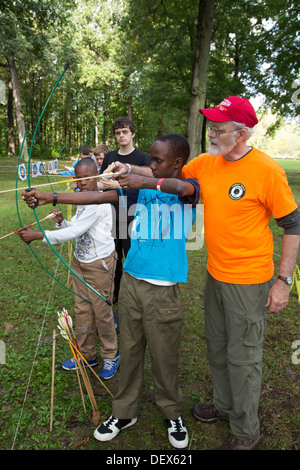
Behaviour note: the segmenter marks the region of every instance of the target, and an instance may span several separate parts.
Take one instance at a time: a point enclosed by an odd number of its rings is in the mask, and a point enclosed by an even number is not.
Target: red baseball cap
[[[258,122],[258,120],[254,109],[252,105],[247,98],[243,98],[235,96],[230,96],[222,101],[218,106],[212,109],[208,108],[198,110],[207,117],[210,121],[217,122],[222,122],[235,121],[239,123],[243,124],[252,129]]]

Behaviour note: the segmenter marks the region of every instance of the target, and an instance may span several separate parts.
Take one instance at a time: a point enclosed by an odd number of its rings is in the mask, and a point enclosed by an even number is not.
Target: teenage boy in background
[[[125,117],[119,117],[114,123],[113,128],[113,132],[117,141],[119,148],[106,154],[103,160],[100,173],[103,173],[109,165],[118,160],[130,165],[150,167],[151,162],[149,154],[140,150],[134,146],[135,129],[134,124],[131,120]],[[130,238],[129,227],[134,217],[128,215],[127,208],[122,204],[115,204],[116,214],[116,221],[114,231],[116,250],[118,257],[115,275],[114,290],[114,302],[117,302],[120,287],[120,283],[123,271],[122,266],[123,255],[126,258],[130,245]],[[120,188],[118,181],[111,179],[102,179],[98,184],[99,189],[106,190]]]

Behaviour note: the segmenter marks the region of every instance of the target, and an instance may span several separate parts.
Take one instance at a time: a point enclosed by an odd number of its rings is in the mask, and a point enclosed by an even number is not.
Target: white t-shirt
[[[63,220],[62,224],[58,226],[59,230],[47,231],[46,229],[45,234],[51,244],[61,243],[75,239],[74,257],[79,261],[83,263],[89,263],[107,257],[114,251],[115,247],[114,240],[112,234],[112,210],[110,204],[101,204],[97,205],[80,205],[77,210],[71,221]],[[46,242],[45,237],[42,241]]]

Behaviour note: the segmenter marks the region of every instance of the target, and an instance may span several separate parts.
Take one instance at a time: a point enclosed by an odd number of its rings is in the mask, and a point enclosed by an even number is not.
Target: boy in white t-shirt
[[[72,240],[75,240],[74,258],[72,265],[73,271],[84,279],[86,283],[108,300],[112,301],[113,293],[113,284],[116,261],[116,256],[114,240],[111,233],[112,227],[112,210],[110,204],[79,205],[73,219],[66,221],[59,210],[54,218],[58,230],[44,232],[50,243],[54,244]],[[103,359],[103,367],[98,375],[103,379],[110,379],[116,372],[119,365],[119,357],[115,325],[112,308],[99,296],[85,285],[72,273],[73,288],[75,293],[75,322],[78,333],[76,337],[81,353],[92,367],[97,365],[96,350],[97,334],[102,344],[101,355]],[[93,159],[88,157],[79,161],[75,168],[76,178],[84,178],[97,175],[97,167]],[[80,192],[91,191],[98,191],[97,178],[78,180],[78,188]],[[26,242],[41,239],[46,242],[43,233],[30,230],[24,230],[19,233],[21,238]],[[73,358],[63,362],[62,367],[66,370],[72,370],[76,367]]]

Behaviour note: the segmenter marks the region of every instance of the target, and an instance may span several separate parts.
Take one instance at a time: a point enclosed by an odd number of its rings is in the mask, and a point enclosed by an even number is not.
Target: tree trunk
[[[11,77],[10,78],[8,82],[8,98],[7,105],[8,127],[8,152],[9,156],[14,157],[15,155],[15,149],[14,132],[14,128],[13,107],[13,89]]]
[[[128,113],[128,117],[132,122],[133,120],[133,112],[132,101],[132,97],[129,97],[127,101]]]
[[[95,148],[99,143],[99,135],[98,126],[96,126],[95,131]],[[98,108],[97,99],[95,95],[95,124],[97,123],[98,119]]]
[[[164,132],[164,107],[165,109],[164,103],[162,103],[159,116],[158,119],[158,133],[157,137],[159,138],[159,137],[163,136]]]
[[[8,57],[7,60],[9,67],[12,81],[14,101],[15,101],[16,113],[17,122],[18,126],[19,142],[19,148],[21,148],[25,133],[25,126],[23,112],[22,114],[21,98],[19,85],[15,61],[13,57]],[[23,148],[24,161],[27,162],[28,160],[28,154],[27,143],[25,140]]]
[[[200,153],[202,140],[203,115],[199,113],[199,109],[205,106],[206,95],[209,66],[209,58],[213,19],[215,0],[199,0],[195,56],[193,69],[191,91],[191,97],[187,129],[187,138],[189,142],[191,150],[190,159],[194,158]]]

